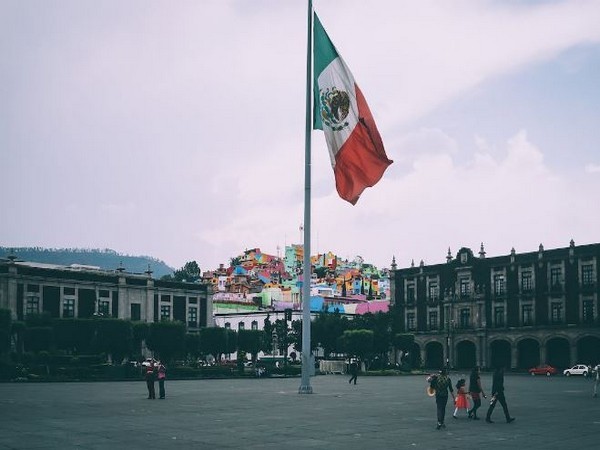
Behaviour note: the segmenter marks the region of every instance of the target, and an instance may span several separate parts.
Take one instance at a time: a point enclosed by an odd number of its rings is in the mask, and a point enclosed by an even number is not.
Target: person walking
[[[456,385],[456,391],[457,389],[455,404],[455,409],[453,415],[453,419],[458,419],[457,413],[458,415],[459,410],[464,409],[468,416],[469,407],[469,403],[467,398],[466,383],[465,379],[461,377],[458,381]]]
[[[472,399],[473,403],[472,409],[468,411],[468,419],[479,420],[477,416],[477,411],[481,405],[481,395],[484,399],[487,398],[482,388],[480,374],[480,368],[477,366],[472,369],[470,376],[469,383],[469,393]]]
[[[152,361],[144,368],[146,369],[145,374],[145,378],[147,386],[148,392],[148,399],[155,399],[155,370],[154,361]]]
[[[455,401],[454,391],[453,393],[452,383],[449,377],[447,368],[442,368],[435,384],[435,394],[437,414],[437,425],[436,429],[445,428],[445,416],[449,393]]]
[[[159,398],[161,399],[165,399],[165,388],[166,372],[166,368],[162,362],[158,362],[158,368],[157,375],[159,386]]]
[[[598,388],[600,384],[600,364],[597,364],[594,369],[595,376],[594,377],[593,396],[595,399],[598,395]]]
[[[511,423],[516,419],[510,416],[507,405],[504,393],[504,371],[503,367],[498,367],[495,371],[493,375],[492,390],[492,398],[486,416],[486,423],[495,423],[491,420],[491,416],[497,402],[500,402],[504,412],[505,418],[507,423]]]
[[[355,386],[357,382],[358,370],[358,364],[356,360],[353,360],[350,365],[349,370],[351,377],[348,381],[350,385],[353,381]]]

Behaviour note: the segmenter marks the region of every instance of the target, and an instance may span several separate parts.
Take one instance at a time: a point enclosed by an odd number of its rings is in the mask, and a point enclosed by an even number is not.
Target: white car
[[[591,372],[590,368],[586,365],[579,364],[563,371],[563,374],[567,376],[576,375],[582,375],[585,377]]]

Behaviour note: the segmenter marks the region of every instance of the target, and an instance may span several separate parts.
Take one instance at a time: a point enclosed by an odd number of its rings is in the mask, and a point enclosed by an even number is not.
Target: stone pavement
[[[451,405],[447,411],[447,430],[435,431],[435,401],[425,395],[425,376],[359,377],[357,386],[348,384],[346,375],[327,375],[312,377],[313,395],[298,395],[300,378],[167,381],[167,400],[147,400],[144,382],[53,383],[0,383],[0,449],[121,449],[188,448],[211,449],[441,449],[558,449],[597,448],[600,441],[600,398],[591,398],[592,382],[582,378],[557,376],[549,378],[524,375],[507,375],[505,381],[507,400],[511,414],[518,419],[513,425],[504,423],[500,404],[494,412],[495,424],[452,418]],[[491,388],[491,374],[482,374],[484,390]],[[485,399],[480,415],[484,416],[487,403]],[[453,373],[453,383],[459,377]]]

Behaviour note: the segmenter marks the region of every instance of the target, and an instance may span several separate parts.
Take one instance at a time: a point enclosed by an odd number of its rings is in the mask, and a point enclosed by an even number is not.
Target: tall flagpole
[[[312,0],[308,0],[307,65],[306,92],[306,118],[305,141],[305,175],[304,222],[303,270],[302,299],[302,361],[300,394],[309,394],[313,392],[310,383],[310,375],[314,368],[314,364],[311,352],[310,333],[311,328],[310,313],[310,295],[311,273],[310,247],[311,225],[311,143],[312,121],[312,31],[313,12]]]

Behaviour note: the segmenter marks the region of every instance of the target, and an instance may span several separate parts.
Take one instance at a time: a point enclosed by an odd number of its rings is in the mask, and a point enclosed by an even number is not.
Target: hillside
[[[0,247],[0,258],[6,257],[12,252],[17,258],[21,260],[63,265],[77,264],[97,266],[103,269],[113,270],[119,267],[121,263],[127,272],[138,273],[142,273],[146,271],[149,265],[153,272],[153,277],[158,278],[171,273],[175,270],[162,261],[152,257],[146,256],[133,256],[120,254],[113,250],[109,249],[52,249],[36,247],[32,248],[25,247],[15,248]]]

